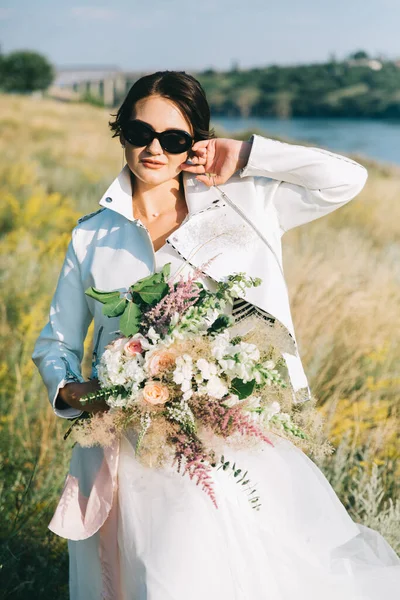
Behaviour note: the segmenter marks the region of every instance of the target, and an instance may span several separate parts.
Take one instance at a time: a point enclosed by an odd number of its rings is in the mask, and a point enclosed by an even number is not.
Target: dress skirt
[[[171,466],[156,470],[142,465],[135,456],[135,433],[122,438],[118,469],[118,494],[117,511],[119,590],[115,589],[114,600],[398,600],[400,587],[400,559],[384,538],[376,531],[353,521],[323,473],[307,455],[290,441],[271,433],[274,446],[266,444],[260,449],[226,449],[225,457],[248,474],[250,488],[246,491],[229,470],[212,469],[218,509],[197,483]],[[85,540],[68,542],[70,561],[70,600],[98,600],[106,598],[99,551],[99,532]],[[251,489],[256,489],[261,505],[257,511],[249,501]]]

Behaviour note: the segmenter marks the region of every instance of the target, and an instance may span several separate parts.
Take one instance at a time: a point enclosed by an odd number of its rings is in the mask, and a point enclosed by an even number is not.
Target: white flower
[[[216,375],[217,375],[218,372],[217,367],[214,363],[211,363],[206,360],[202,358],[201,358],[196,361],[196,365],[200,371],[202,378],[208,380],[211,376]]]
[[[190,389],[189,389],[183,393],[183,398],[184,400],[188,400],[192,397],[193,393],[193,391],[191,387]]]
[[[127,404],[127,399],[123,398],[121,394],[119,394],[115,397],[111,396],[106,401],[109,406],[113,408],[121,408],[126,406]]]
[[[239,403],[240,401],[239,397],[235,394],[230,394],[230,396],[226,399],[224,399],[224,404],[225,404],[230,407],[231,407]]]
[[[207,385],[205,386],[207,394],[213,398],[220,399],[228,393],[228,388],[218,376],[211,376],[207,383]]]
[[[178,339],[179,340],[183,340],[185,337],[185,335],[177,329],[173,329],[173,330],[171,333],[171,338],[174,340]]]
[[[203,319],[203,328],[208,329],[206,328],[210,327],[219,316],[220,315],[220,311],[216,309],[210,308],[209,308],[206,313]]]
[[[130,383],[136,382],[139,383],[145,380],[146,376],[144,371],[137,360],[132,359],[125,362],[123,366],[123,373],[127,381]]]
[[[160,340],[160,336],[155,330],[153,326],[150,326],[147,332],[147,338],[154,344],[155,344]]]
[[[122,352],[111,348],[107,348],[102,355],[97,371],[100,383],[106,387],[119,384],[125,386],[126,378],[122,370],[123,365],[122,360]]]
[[[105,348],[105,351],[118,352],[118,351],[122,352],[125,345],[129,339],[130,338],[124,337],[118,337],[110,342]]]
[[[267,420],[271,419],[271,418],[279,413],[281,409],[279,402],[275,401],[273,401],[273,402],[265,407],[265,416]],[[280,417],[285,413],[281,413]]]
[[[178,384],[180,384],[186,379],[191,379],[193,374],[192,365],[192,360],[191,356],[187,354],[182,354],[184,355],[176,357],[176,367],[173,373],[173,381]]]
[[[175,311],[170,321],[170,325],[174,326],[179,322],[180,316],[179,312]]]
[[[191,389],[191,383],[190,379],[184,379],[182,383],[181,384],[181,388],[182,392],[186,392]]]
[[[222,369],[227,373],[232,372],[232,377],[234,377],[234,372],[236,365],[236,364],[235,360],[231,359],[220,359],[218,362]]]
[[[260,372],[256,370],[255,370],[253,374],[253,378],[254,378],[257,384],[261,384],[263,382],[263,378]]]
[[[274,369],[275,365],[275,363],[271,360],[264,362],[263,365],[266,369],[270,370]]]
[[[211,352],[212,356],[219,360],[223,358],[227,353],[228,349],[231,345],[229,342],[229,331],[224,331],[216,336],[211,345]]]
[[[259,350],[256,345],[248,343],[242,341],[236,346],[240,354],[240,358],[244,360],[258,361],[260,358],[260,354]]]
[[[252,396],[248,396],[250,397],[246,398],[246,402],[248,407],[248,409],[252,409],[259,408],[260,404],[260,397]]]
[[[252,366],[245,363],[237,363],[236,366],[236,376],[244,381],[245,383],[250,381],[255,378],[254,377],[253,373]]]
[[[193,391],[192,388],[193,364],[192,357],[188,354],[184,353],[182,356],[178,356],[175,361],[176,366],[173,372],[173,381],[179,385],[180,385],[185,400],[189,399],[192,395]]]

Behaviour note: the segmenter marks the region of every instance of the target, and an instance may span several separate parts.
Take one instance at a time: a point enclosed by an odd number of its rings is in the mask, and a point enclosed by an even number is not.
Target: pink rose
[[[153,405],[158,404],[164,404],[168,400],[169,396],[169,392],[168,388],[164,385],[156,382],[149,382],[144,386],[143,391],[143,397],[145,401]]]
[[[140,340],[138,339],[131,338],[125,343],[124,348],[125,353],[130,356],[133,356],[137,354],[141,354],[143,350]]]
[[[157,375],[160,371],[164,371],[172,368],[175,364],[175,355],[171,351],[165,350],[155,350],[151,355],[148,360],[148,367],[149,371],[152,376]]]

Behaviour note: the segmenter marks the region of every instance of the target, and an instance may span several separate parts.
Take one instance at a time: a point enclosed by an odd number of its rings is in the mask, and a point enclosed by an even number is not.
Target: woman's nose
[[[162,154],[163,150],[158,139],[154,138],[150,144],[146,147],[147,151],[155,155]]]

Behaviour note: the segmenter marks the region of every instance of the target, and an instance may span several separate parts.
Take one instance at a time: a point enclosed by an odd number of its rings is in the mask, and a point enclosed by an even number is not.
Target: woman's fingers
[[[205,164],[206,162],[206,157],[204,156],[193,156],[192,158],[188,159],[190,162],[189,164]],[[184,163],[182,164],[187,164],[187,163],[188,162]]]
[[[207,140],[202,140],[198,141],[193,144],[192,149],[194,151],[196,151],[200,149],[206,149],[209,144],[211,140],[209,139]]]
[[[199,175],[195,178],[199,181],[210,187],[224,183],[224,180],[218,175],[210,176],[207,174],[203,175]]]
[[[205,173],[205,169],[204,165],[190,165],[185,163],[181,163],[180,168],[184,171],[194,173],[199,173],[197,174]]]

